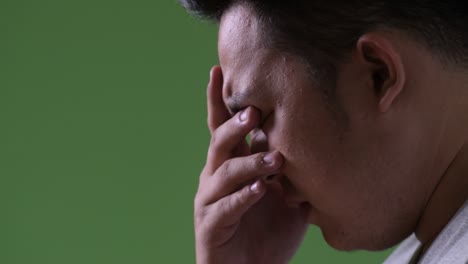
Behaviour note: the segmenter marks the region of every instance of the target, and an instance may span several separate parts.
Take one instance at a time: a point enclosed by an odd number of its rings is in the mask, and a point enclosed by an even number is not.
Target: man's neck
[[[427,250],[438,235],[468,198],[468,144],[464,144],[458,152],[446,170],[444,174],[440,179],[431,196],[422,214],[415,232],[417,237],[423,244],[423,251]]]

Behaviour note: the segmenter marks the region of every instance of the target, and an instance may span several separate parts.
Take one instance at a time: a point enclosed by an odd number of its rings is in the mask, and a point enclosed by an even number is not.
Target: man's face
[[[285,194],[285,199],[291,204],[310,203],[309,222],[320,227],[328,243],[337,249],[381,249],[393,245],[410,233],[416,222],[423,204],[424,194],[418,194],[418,183],[415,176],[421,174],[420,168],[424,165],[416,158],[420,150],[412,148],[417,142],[417,130],[404,118],[398,117],[396,113],[384,117],[374,109],[372,91],[368,90],[351,67],[344,67],[338,70],[337,85],[337,96],[347,116],[347,123],[329,108],[317,84],[311,81],[309,69],[300,59],[292,55],[269,49],[261,48],[261,40],[257,33],[257,25],[253,14],[243,7],[237,7],[228,11],[222,18],[219,34],[219,55],[224,77],[223,96],[227,106],[237,103],[240,108],[253,106],[261,112],[262,126],[253,136],[253,141],[264,141],[267,149],[280,151],[285,158],[281,181]]]

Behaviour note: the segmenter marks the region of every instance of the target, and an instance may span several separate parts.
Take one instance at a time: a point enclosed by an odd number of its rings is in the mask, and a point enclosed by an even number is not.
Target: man
[[[287,263],[298,249],[309,223],[319,226],[328,245],[341,250],[383,250],[404,241],[386,263],[467,263],[468,257],[468,20],[464,3],[459,1],[324,1],[302,0],[290,1],[270,0],[181,0],[182,4],[191,12],[220,23],[218,46],[220,65],[212,69],[208,90],[208,125],[212,136],[206,164],[201,174],[199,188],[195,199],[196,263]],[[245,139],[249,133],[251,138],[250,144]]]

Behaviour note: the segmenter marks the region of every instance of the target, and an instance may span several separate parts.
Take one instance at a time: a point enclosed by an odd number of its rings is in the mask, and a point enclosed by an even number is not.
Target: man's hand
[[[208,104],[208,124],[212,138],[208,153],[207,162],[200,176],[199,187],[195,199],[195,224],[197,264],[232,263],[238,264],[246,263],[287,263],[300,245],[307,227],[304,216],[298,208],[288,208],[282,196],[281,187],[278,183],[274,184],[266,184],[263,178],[267,176],[280,173],[284,161],[282,155],[277,151],[253,153],[245,138],[248,133],[258,126],[260,119],[258,110],[253,107],[249,107],[231,117],[224,104],[222,97],[222,89],[223,79],[220,67],[215,66],[211,72],[210,83],[207,90]]]

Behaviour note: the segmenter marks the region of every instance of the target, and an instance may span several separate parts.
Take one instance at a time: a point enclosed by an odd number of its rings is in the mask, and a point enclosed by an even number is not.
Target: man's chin
[[[318,227],[320,230],[324,239],[330,247],[340,251],[354,251],[358,250],[375,251],[381,251],[390,248],[398,243],[400,241],[378,241],[373,237],[367,235],[361,232],[352,232],[355,230],[348,228],[351,230],[346,230],[330,224],[329,219],[325,219],[309,202],[307,205],[302,208],[305,217],[308,224]]]
[[[372,238],[367,238],[362,236],[362,234],[352,234],[344,232],[328,232],[320,228],[322,232],[324,239],[330,247],[340,251],[354,251],[358,250],[375,251],[381,251],[390,248],[396,244],[394,243],[378,243]]]

